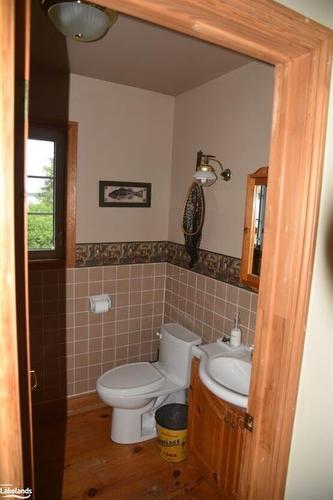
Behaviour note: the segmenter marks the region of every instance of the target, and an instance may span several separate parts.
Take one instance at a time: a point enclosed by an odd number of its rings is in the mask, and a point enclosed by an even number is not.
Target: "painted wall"
[[[181,229],[181,215],[185,197],[191,182],[196,163],[196,154],[198,150],[214,155],[223,163],[224,167],[232,169],[232,177],[229,182],[219,181],[209,188],[205,189],[206,205],[206,213],[201,248],[240,258],[241,254],[246,186],[247,175],[260,167],[268,164],[273,92],[273,84],[274,72],[271,66],[255,62],[241,68],[176,97],[175,108],[174,141],[169,226],[169,240],[180,243],[184,241]]]
[[[77,189],[77,242],[96,242],[146,240],[167,240],[171,163],[174,98],[158,93],[71,74],[70,79],[70,97],[69,112],[70,120],[79,121]],[[111,180],[145,182],[152,182],[152,208],[98,208],[98,180]]]
[[[329,500],[333,498],[333,490],[332,469],[333,431],[331,423],[333,419],[333,262],[333,181],[332,173],[333,155],[333,145],[330,139],[333,134],[333,85],[331,85],[329,115],[328,120],[324,169],[318,233],[309,311],[296,413],[285,496],[285,500]],[[333,28],[333,4],[331,0],[278,0],[283,4]]]

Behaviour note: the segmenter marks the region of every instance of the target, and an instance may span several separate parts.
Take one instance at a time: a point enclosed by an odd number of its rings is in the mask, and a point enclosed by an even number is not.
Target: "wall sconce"
[[[117,12],[83,0],[70,0],[66,1],[58,0],[42,0],[42,5],[56,28],[64,35],[81,42],[90,42],[95,41],[103,37],[109,29],[117,20]]]
[[[193,176],[195,179],[205,187],[211,186],[217,181],[218,177],[213,166],[209,164],[210,161],[218,164],[221,169],[221,176],[225,181],[229,181],[231,177],[231,169],[224,169],[221,163],[215,156],[211,155],[204,154],[202,151],[198,151],[197,156],[196,171]]]

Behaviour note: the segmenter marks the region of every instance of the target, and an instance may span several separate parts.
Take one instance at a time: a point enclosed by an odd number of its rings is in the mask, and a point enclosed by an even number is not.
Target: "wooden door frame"
[[[256,323],[256,347],[253,362],[253,371],[248,410],[254,418],[254,431],[246,434],[245,456],[252,460],[244,460],[241,498],[260,500],[283,499],[298,386],[313,264],[319,206],[332,54],[332,31],[270,0],[98,0],[100,4],[140,18],[240,52],[275,65],[275,80],[273,121],[270,152],[270,184],[268,189],[266,235]],[[2,0],[0,7],[0,37],[3,67],[6,73],[0,87],[0,123],[2,140],[0,141],[1,197],[0,224],[0,275],[2,290],[6,291],[0,307],[0,345],[3,361],[0,365],[1,392],[0,397],[0,425],[2,441],[0,449],[1,478],[19,485],[23,482],[18,380],[15,295],[13,180],[14,38],[14,6],[12,0]]]
[[[319,207],[332,55],[332,31],[297,13],[270,0],[97,0],[100,4],[137,17],[237,51],[275,65],[274,99],[269,164],[270,171],[265,226],[265,243],[258,303],[252,376],[248,410],[254,419],[254,431],[246,434],[241,481],[241,498],[255,500],[282,499],[284,494],[303,348],[313,265]]]
[[[8,483],[17,488],[23,487],[23,468],[20,393],[18,367],[18,343],[17,338],[15,249],[14,196],[14,109],[15,99],[14,95],[15,81],[15,3],[11,0],[3,0],[0,4],[0,45],[2,68],[0,88],[0,223],[0,284],[1,288],[0,313],[0,350],[1,354],[0,373],[0,484]]]

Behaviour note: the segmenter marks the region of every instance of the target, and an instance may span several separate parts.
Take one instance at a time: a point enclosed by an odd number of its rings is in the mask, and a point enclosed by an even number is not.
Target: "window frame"
[[[55,142],[53,184],[53,210],[54,232],[54,249],[47,249],[33,250],[28,248],[29,260],[59,259],[63,259],[65,255],[65,250],[64,246],[65,240],[65,190],[66,168],[66,154],[67,130],[62,126],[50,124],[38,123],[31,121],[29,128],[29,135],[28,140],[42,140]],[[29,209],[27,203],[27,214],[29,214]],[[28,171],[25,179],[29,178]]]
[[[63,122],[48,121],[44,119],[34,118],[29,118],[29,138],[33,138],[31,132],[32,128],[41,129],[63,130],[65,140],[63,176],[63,200],[62,217],[63,223],[62,227],[63,237],[62,251],[57,254],[53,251],[40,251],[28,250],[28,255],[29,269],[40,269],[70,267],[75,267],[76,247],[76,182],[77,160],[78,126],[78,122],[73,121]],[[28,214],[28,207],[26,207],[26,214]],[[27,172],[25,176],[27,179]]]

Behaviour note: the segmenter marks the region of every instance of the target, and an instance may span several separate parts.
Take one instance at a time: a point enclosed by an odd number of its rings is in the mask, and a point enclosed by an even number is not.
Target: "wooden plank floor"
[[[118,445],[110,441],[110,415],[104,408],[91,412],[71,417],[66,422],[60,421],[39,424],[35,430],[36,452],[37,490],[36,500],[71,500],[95,498],[109,500],[144,500],[148,499],[167,500],[214,500],[220,497],[200,475],[197,469],[185,461],[178,463],[169,463],[160,458],[156,439],[133,445]]]

